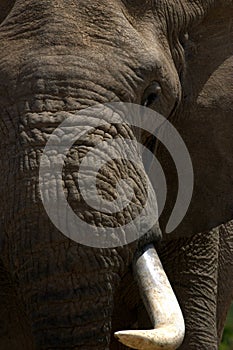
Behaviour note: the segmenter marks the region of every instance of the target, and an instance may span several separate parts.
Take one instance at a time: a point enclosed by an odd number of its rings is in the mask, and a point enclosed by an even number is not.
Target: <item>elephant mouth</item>
[[[140,256],[135,259],[133,268],[135,277],[137,281],[141,295],[151,320],[154,327],[152,330],[131,330],[116,332],[115,337],[125,345],[131,348],[144,350],[177,349],[183,341],[185,332],[185,328],[183,316],[180,307],[163,268],[154,246],[151,244],[146,246]]]

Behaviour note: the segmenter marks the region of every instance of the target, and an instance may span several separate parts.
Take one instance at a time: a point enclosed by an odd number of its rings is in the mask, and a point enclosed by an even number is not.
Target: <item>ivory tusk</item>
[[[154,246],[151,244],[144,248],[142,255],[135,261],[133,267],[135,276],[138,283],[140,292],[144,303],[153,325],[155,329],[149,330],[131,330],[116,332],[115,337],[123,344],[131,348],[141,350],[174,350],[178,348],[183,341],[185,330],[184,319],[180,307],[163,268]]]

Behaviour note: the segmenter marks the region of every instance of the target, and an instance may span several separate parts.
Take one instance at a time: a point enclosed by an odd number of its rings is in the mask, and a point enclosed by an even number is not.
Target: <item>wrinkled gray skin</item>
[[[116,249],[96,250],[79,245],[69,240],[53,227],[43,208],[38,189],[38,171],[40,155],[51,131],[59,125],[59,112],[76,111],[100,102],[119,101],[141,103],[144,93],[152,81],[158,81],[162,88],[161,97],[150,106],[171,120],[187,143],[194,164],[195,182],[194,194],[190,208],[183,222],[173,234],[166,235],[165,226],[175,198],[177,184],[175,171],[163,147],[158,147],[158,156],[166,173],[169,192],[168,203],[161,219],[161,226],[164,238],[157,249],[184,313],[186,328],[186,337],[180,349],[217,349],[233,290],[233,228],[231,223],[233,204],[233,164],[232,71],[233,59],[232,21],[233,13],[232,3],[226,1],[202,0],[121,1],[24,0],[0,0],[0,88],[1,124],[0,150],[1,168],[1,258],[0,293],[1,299],[0,348],[5,350],[22,349],[125,349],[111,338],[113,331],[130,328],[137,322],[145,328],[147,319],[132,278],[130,266],[138,243]],[[70,203],[79,212],[84,204],[79,200],[72,177],[88,147],[84,144],[73,147],[73,155],[67,158],[64,177],[64,183]],[[137,202],[142,206],[146,195],[145,186],[135,169],[131,170]],[[107,134],[134,137],[133,131],[126,127],[118,130],[108,129],[102,132],[103,140]],[[128,171],[119,164],[106,169],[117,180]],[[123,216],[111,218],[113,224],[124,223],[129,214],[125,211]],[[102,191],[110,201],[115,189],[103,186]],[[105,224],[108,218],[93,211],[90,215]],[[149,240],[157,240],[155,233]],[[42,117],[40,122],[36,122],[38,116]]]

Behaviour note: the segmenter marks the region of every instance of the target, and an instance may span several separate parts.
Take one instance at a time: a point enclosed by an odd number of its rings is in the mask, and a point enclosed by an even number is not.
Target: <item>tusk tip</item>
[[[131,348],[139,350],[160,350],[164,349],[169,350],[174,350],[178,348],[181,344],[183,340],[184,333],[178,334],[174,333],[172,329],[160,329],[155,330],[130,330],[117,332],[113,335],[123,344]]]
[[[139,332],[135,331],[118,331],[120,332],[115,332],[114,336],[123,344],[131,348],[136,349],[143,349],[145,348],[145,340],[143,336],[139,334],[136,334]],[[144,347],[142,347],[143,345]]]

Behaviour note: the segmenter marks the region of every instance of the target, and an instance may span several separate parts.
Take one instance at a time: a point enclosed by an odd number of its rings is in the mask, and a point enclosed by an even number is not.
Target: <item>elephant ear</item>
[[[232,72],[232,66],[229,62],[233,55],[233,28],[232,24],[233,12],[233,0],[224,0],[225,3],[214,1],[220,5],[217,5],[212,6],[198,25],[194,27],[189,36],[189,41],[186,48],[187,67],[186,86],[184,85],[185,95],[190,97],[187,101],[196,106],[200,103],[200,99],[205,95],[214,106],[216,101],[223,93],[222,89],[224,89],[225,96],[228,95],[232,102],[232,95],[228,94],[230,87],[229,85],[227,90],[224,87],[226,83],[226,79],[229,77],[232,82],[232,77],[228,73]],[[218,83],[221,85],[212,87],[214,88],[207,92],[207,85],[217,83],[215,78],[215,82],[211,81],[217,74],[219,78]],[[225,72],[225,77],[223,66],[229,65],[229,72]],[[222,105],[221,108],[225,108],[227,106]],[[220,70],[222,70],[220,75]]]
[[[184,3],[184,5],[188,7],[189,13],[190,13],[192,17],[196,17],[197,15],[201,15],[202,17],[209,12],[210,9],[213,8],[225,7],[232,6],[233,4],[233,0],[198,0],[194,1],[186,0]]]
[[[215,2],[198,22],[191,27],[184,45],[186,60],[186,72],[182,83],[183,89],[183,103],[179,118],[174,119],[173,123],[183,139],[189,151],[192,160],[194,172],[194,188],[193,197],[186,215],[178,229],[172,233],[179,235],[183,234],[190,235],[200,232],[208,231],[213,228],[232,219],[233,193],[232,183],[233,179],[233,159],[232,155],[233,145],[232,131],[233,127],[233,34],[232,20],[233,16],[233,1]],[[175,183],[176,170],[166,154],[161,148],[159,158],[166,175],[168,190],[167,204],[159,221],[163,232],[165,229],[177,195],[177,187]]]
[[[4,20],[8,15],[13,7],[15,2],[15,0],[1,0],[0,3],[0,26]]]

